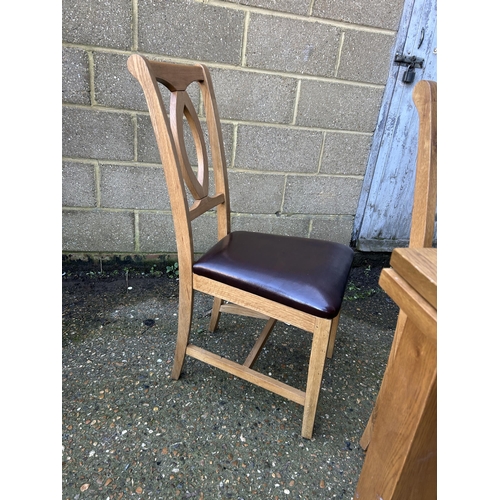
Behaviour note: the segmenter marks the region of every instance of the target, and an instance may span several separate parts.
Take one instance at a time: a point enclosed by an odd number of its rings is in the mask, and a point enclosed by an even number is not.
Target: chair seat
[[[323,318],[332,319],[339,313],[354,254],[353,250],[344,245],[322,240],[240,231],[236,231],[229,234],[218,242],[192,266],[194,273],[317,316]]]

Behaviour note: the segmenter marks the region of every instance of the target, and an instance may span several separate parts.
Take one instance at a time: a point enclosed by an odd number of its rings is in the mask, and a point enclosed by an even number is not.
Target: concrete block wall
[[[176,249],[168,195],[143,92],[126,67],[128,55],[137,52],[162,61],[203,62],[211,69],[222,125],[229,173],[233,228],[327,239],[349,244],[369,151],[391,62],[390,57],[405,0],[375,0],[369,3],[346,0],[90,0],[80,1],[62,0],[62,57],[63,253],[75,257],[89,255],[175,255]],[[195,221],[196,252],[202,252],[215,242],[215,216],[209,213]],[[202,110],[196,89],[191,93],[196,107]]]

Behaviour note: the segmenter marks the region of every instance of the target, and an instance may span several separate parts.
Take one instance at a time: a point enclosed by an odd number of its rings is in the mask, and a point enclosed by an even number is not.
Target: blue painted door
[[[408,67],[393,63],[385,92],[377,126],[374,135],[363,186],[354,223],[353,239],[356,243],[356,248],[363,251],[391,251],[397,247],[403,247],[408,245],[410,229],[418,133],[418,116],[412,100],[412,94],[415,84],[422,79],[437,81],[436,0],[406,0],[398,34],[392,56],[393,60],[397,54],[412,57],[423,58],[422,68],[415,68],[415,77],[412,83],[403,83],[403,76]]]

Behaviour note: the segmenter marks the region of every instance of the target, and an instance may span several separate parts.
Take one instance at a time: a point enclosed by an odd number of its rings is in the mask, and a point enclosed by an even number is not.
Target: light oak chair
[[[208,67],[201,64],[188,65],[156,62],[135,54],[128,58],[128,69],[141,85],[146,98],[165,174],[174,223],[179,263],[179,309],[177,342],[171,378],[179,379],[186,354],[304,406],[301,435],[306,439],[312,437],[325,360],[332,356],[340,309],[353,258],[353,251],[345,245],[321,240],[230,230],[230,211],[228,182],[220,122]],[[266,319],[266,324],[256,343],[242,365],[194,345],[189,341],[192,318],[194,289],[214,297],[209,331],[216,329],[221,311]],[[259,372],[252,368],[277,319],[312,333],[312,343],[309,361],[306,390],[299,390]],[[217,216],[218,242],[195,263],[191,223],[197,217],[215,207]],[[215,191],[213,195],[209,194],[208,159],[203,132],[195,109],[186,89],[192,82],[197,82],[201,91],[211,152]],[[197,175],[191,168],[184,139],[184,122],[189,125],[197,152]],[[167,114],[158,83],[164,84],[170,92],[170,109]],[[189,206],[186,186],[194,202]]]
[[[413,100],[419,116],[418,146],[416,164],[414,196],[409,243],[409,248],[430,248],[433,244],[437,199],[437,82],[422,79],[415,86],[413,92]],[[408,316],[401,310],[398,318],[388,363],[395,357]],[[372,436],[373,426],[377,416],[378,403],[377,400],[364,432],[360,440],[360,446],[367,451]]]

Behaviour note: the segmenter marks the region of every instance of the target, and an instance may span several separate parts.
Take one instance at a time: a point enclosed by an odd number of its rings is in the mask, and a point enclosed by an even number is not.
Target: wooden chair
[[[229,194],[225,158],[219,117],[208,67],[201,64],[188,65],[157,62],[134,54],[128,58],[128,69],[143,87],[163,166],[171,204],[179,261],[179,310],[177,343],[171,377],[179,379],[186,354],[291,400],[304,406],[301,436],[311,439],[325,360],[332,356],[340,309],[353,257],[353,251],[345,245],[321,240],[247,232],[231,232]],[[261,335],[242,365],[191,344],[189,340],[192,318],[194,290],[211,295],[214,299],[209,329],[215,331],[221,311],[267,319]],[[312,333],[312,344],[309,362],[306,390],[302,391],[256,371],[252,368],[277,319]],[[215,207],[217,216],[218,242],[195,263],[191,223],[197,217]],[[215,194],[209,195],[208,160],[204,138],[197,114],[186,89],[192,82],[198,82],[201,91],[212,158]],[[195,176],[188,159],[183,132],[184,116],[190,128],[197,151],[198,168]],[[163,84],[170,92],[170,110],[167,114],[157,83]],[[189,208],[186,185],[194,201]]]
[[[434,234],[437,199],[437,82],[422,80],[415,85],[413,92],[413,98],[419,117],[418,148],[417,152],[414,197],[409,245],[410,248],[427,248],[432,247]],[[400,311],[397,322],[388,362],[388,365],[396,354],[407,319],[406,313]],[[374,423],[376,419],[378,407],[377,401],[360,441],[360,446],[366,451],[370,442]]]

